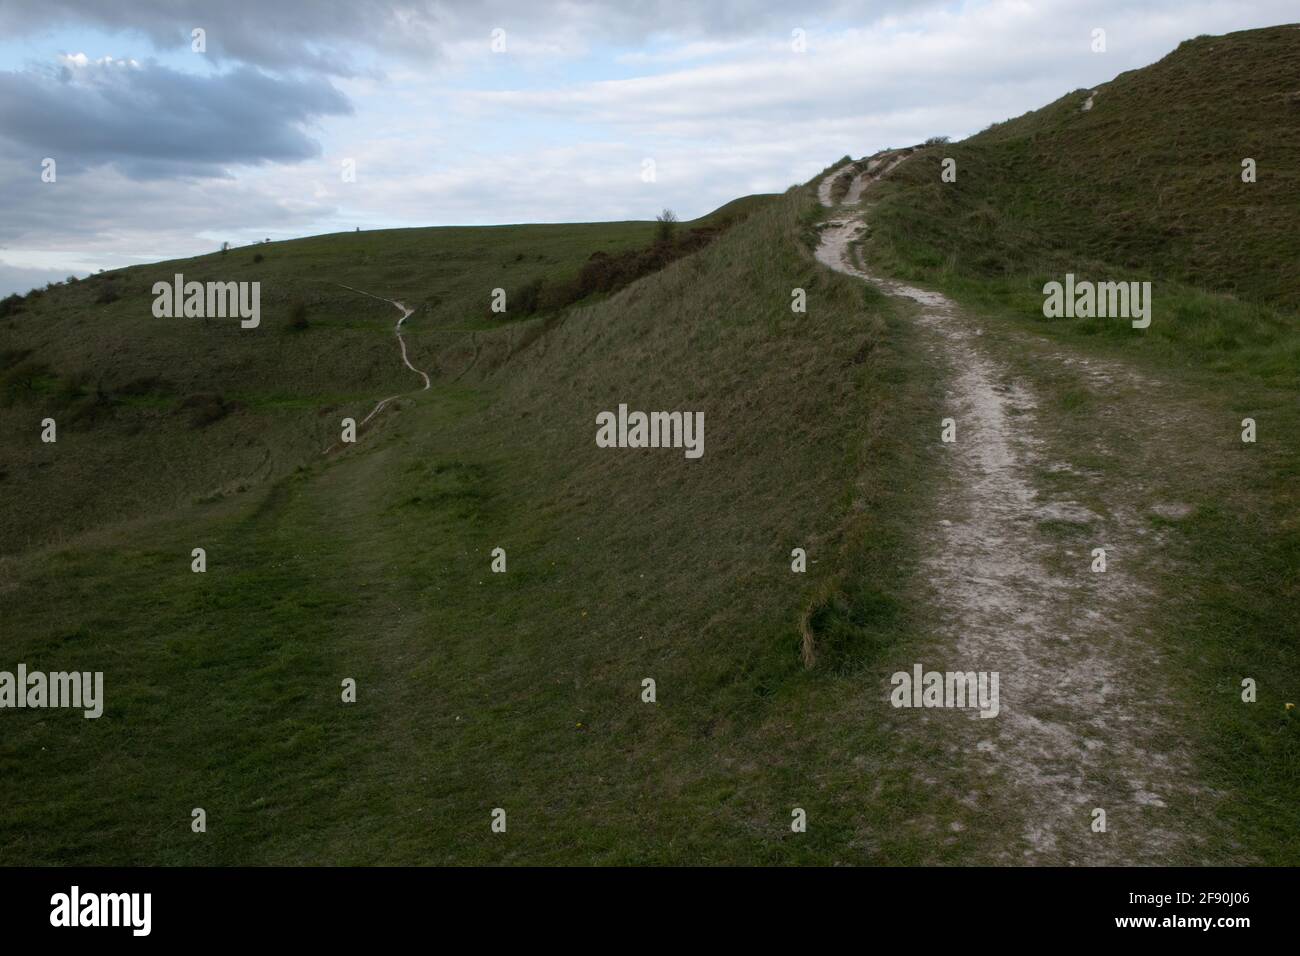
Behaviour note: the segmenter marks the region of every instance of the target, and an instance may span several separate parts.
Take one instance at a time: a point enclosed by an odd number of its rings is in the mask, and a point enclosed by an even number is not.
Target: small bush
[[[581,288],[577,279],[571,279],[566,281],[549,283],[545,284],[540,291],[537,303],[537,311],[546,312],[557,311],[564,308],[582,298]]]
[[[309,326],[309,322],[307,316],[307,305],[301,300],[296,300],[291,303],[289,314],[289,327],[294,330],[306,330]]]
[[[548,282],[540,276],[506,294],[507,316],[514,318],[558,311],[594,294],[615,292],[642,277],[662,269],[671,263],[705,246],[740,219],[729,217],[714,225],[695,227],[684,235],[676,235],[678,220],[672,211],[667,209],[657,218],[658,234],[652,245],[615,254],[598,251],[593,253],[574,278]]]
[[[541,300],[541,293],[546,281],[543,278],[537,277],[508,293],[506,299],[506,315],[516,317],[533,314],[537,311]]]
[[[264,261],[264,256],[260,252],[255,254],[252,260],[254,264],[258,264]]]
[[[106,283],[99,291],[94,300],[95,304],[105,305],[118,301],[120,294],[114,286]]]
[[[679,217],[670,209],[665,208],[656,218],[655,240],[656,244],[665,245],[671,243],[675,237]]]

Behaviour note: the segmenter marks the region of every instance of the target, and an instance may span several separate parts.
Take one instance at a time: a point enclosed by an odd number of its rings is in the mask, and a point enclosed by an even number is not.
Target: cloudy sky
[[[1160,58],[1187,37],[1296,21],[1296,0],[1113,2],[1109,0],[881,0],[857,3],[673,0],[476,0],[282,0],[0,0],[0,295],[71,274],[211,251],[227,240],[234,245],[356,228],[649,218],[666,205],[689,219],[742,194],[782,190],[838,159],[943,134],[958,138]],[[1105,30],[1105,52],[1093,51],[1093,30]],[[55,181],[43,181],[50,158]]]

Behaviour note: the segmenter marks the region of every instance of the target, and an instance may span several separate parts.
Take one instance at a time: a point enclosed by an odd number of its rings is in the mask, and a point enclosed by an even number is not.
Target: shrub
[[[289,319],[289,328],[296,330],[304,330],[308,328],[309,324],[307,316],[307,305],[301,300],[295,300],[290,304]]]
[[[537,311],[541,300],[541,293],[546,281],[543,278],[537,277],[507,294],[506,303],[506,316],[512,316],[531,315]]]
[[[7,317],[23,311],[24,297],[14,293],[0,300],[0,317]]]
[[[730,217],[713,225],[692,228],[686,235],[676,236],[677,218],[672,211],[666,209],[657,219],[659,234],[652,245],[611,255],[603,251],[594,252],[573,279],[547,282],[540,276],[507,294],[507,316],[514,317],[558,311],[593,294],[614,292],[644,276],[664,268],[672,262],[705,246],[738,220]]]
[[[541,288],[538,298],[537,310],[543,312],[557,311],[564,308],[582,298],[582,294],[578,280],[570,279],[566,281],[547,283]]]
[[[260,252],[255,254],[252,260],[254,264],[258,264],[264,261],[264,257]]]
[[[94,300],[96,304],[104,305],[113,303],[120,298],[120,294],[113,285],[105,284],[100,290]]]
[[[678,218],[672,210],[665,208],[656,218],[655,240],[656,244],[665,245],[671,243],[675,236]]]

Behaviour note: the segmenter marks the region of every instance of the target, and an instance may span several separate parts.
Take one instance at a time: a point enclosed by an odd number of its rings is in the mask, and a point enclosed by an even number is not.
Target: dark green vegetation
[[[147,288],[171,263],[49,291],[6,329],[6,345],[53,371],[4,410],[6,454],[15,454],[4,521],[40,543],[7,542],[0,572],[5,661],[38,669],[104,670],[108,708],[97,722],[67,711],[7,712],[0,752],[0,861],[38,863],[634,862],[912,861],[954,858],[958,848],[925,845],[917,827],[938,812],[926,790],[892,769],[890,734],[862,672],[911,628],[902,594],[910,552],[904,532],[922,498],[935,380],[891,302],[815,265],[802,238],[816,201],[805,186],[763,204],[707,245],[605,299],[528,321],[487,319],[482,306],[491,289],[545,274],[571,277],[596,250],[616,255],[651,241],[654,223],[446,230],[332,236],[227,253],[230,267],[265,282],[263,327],[151,318]],[[705,456],[597,449],[594,416],[623,402],[637,408],[705,410]],[[430,392],[398,364],[391,307],[337,290],[336,281],[421,306],[408,324],[412,361],[435,374]],[[38,420],[88,403],[102,373],[112,414],[64,429],[56,446],[38,444]],[[322,456],[341,419],[399,391],[407,395],[373,420],[356,447]],[[810,672],[799,660],[805,610],[822,664]],[[88,394],[58,398],[69,370],[90,367]],[[184,264],[187,279],[224,276],[216,255]],[[792,807],[803,806],[819,824],[797,840],[788,829]],[[307,303],[308,328],[285,328],[290,302]],[[121,283],[118,302],[95,306],[96,285]],[[793,547],[809,549],[809,574],[789,572]],[[491,808],[508,810],[508,834],[489,832]],[[809,315],[791,314],[793,287],[808,290]],[[489,573],[491,549],[507,549],[508,573]],[[190,833],[192,808],[208,811],[209,833]],[[343,678],[358,680],[359,703],[340,703]],[[207,549],[207,574],[190,572],[192,548]],[[645,677],[657,681],[658,704],[641,703]]]
[[[341,284],[400,301],[417,310],[405,332],[415,363],[442,381],[477,381],[541,333],[546,322],[515,301],[514,291],[531,283],[559,287],[571,283],[595,256],[635,255],[652,246],[653,222],[418,229],[335,234],[120,270],[7,301],[0,323],[0,467],[5,496],[25,506],[0,510],[0,555],[165,506],[238,492],[287,473],[337,440],[340,417],[363,418],[380,398],[412,390],[421,381],[399,362],[392,330],[398,314],[389,304],[341,288]],[[180,272],[189,281],[261,281],[261,326],[254,331],[223,320],[162,320],[152,317],[153,285]],[[718,232],[764,204],[765,197],[746,197],[682,227]],[[46,414],[60,424],[58,447],[29,441]],[[490,315],[486,309],[497,286],[512,292],[506,315]],[[89,441],[96,451],[89,458],[58,453]],[[145,483],[138,480],[142,463],[162,462]],[[602,291],[591,289],[584,302],[599,300]]]
[[[944,369],[918,338],[904,304],[814,264],[808,250],[823,212],[806,186],[677,226],[673,241],[744,212],[711,241],[658,260],[655,222],[413,230],[328,236],[119,271],[0,305],[0,668],[103,670],[107,710],[96,722],[71,711],[0,712],[0,863],[962,863],[1000,858],[1024,822],[996,813],[1000,780],[969,778],[941,741],[908,732],[878,697],[882,665],[911,659],[926,630],[911,601],[918,528],[927,526]],[[1128,461],[1097,457],[1126,486],[1188,502],[1188,515],[1150,520],[1191,573],[1158,596],[1159,641],[1194,716],[1185,732],[1225,823],[1201,849],[1205,859],[1296,862],[1296,723],[1281,706],[1297,695],[1294,328],[1283,267],[1236,272],[1230,242],[1190,273],[1158,237],[1167,221],[1247,242],[1245,223],[1182,184],[1202,163],[1175,164],[1161,173],[1168,200],[1152,205],[1149,182],[1120,207],[1144,223],[1136,234],[1109,204],[1126,135],[1135,169],[1151,175],[1145,154],[1180,157],[1284,90],[1285,34],[1267,31],[1190,44],[1150,75],[1220,42],[1260,61],[1189,73],[1178,95],[1220,112],[1165,121],[1137,72],[1104,86],[1087,114],[1080,94],[970,140],[915,154],[879,190],[869,257],[978,307],[1010,353],[1026,332],[1133,363],[1190,395],[1218,443],[1174,448],[1168,474],[1146,467],[1168,435],[1153,427]],[[1041,319],[1041,282],[1094,270],[1096,279],[1149,276],[1157,281],[1154,323],[1144,336],[1116,323]],[[178,270],[189,278],[262,280],[262,326],[152,317],[150,286]],[[705,456],[596,448],[595,415],[618,406],[706,411]],[[1053,380],[1063,442],[1084,448],[1101,420],[1094,393],[1042,364],[1024,374]],[[339,288],[338,282],[407,303],[410,359],[434,378],[429,392],[398,360],[392,306]],[[1267,177],[1297,166],[1269,156],[1272,128],[1251,127],[1264,207],[1292,202]],[[1236,107],[1198,87],[1239,73],[1266,77],[1257,96]],[[493,316],[485,307],[494,288],[538,290],[535,307]],[[345,415],[358,419],[393,394],[354,446],[327,454]],[[1295,226],[1269,216],[1265,257],[1295,241]],[[601,262],[616,279],[546,302]],[[1060,170],[1061,156],[1091,144],[1096,162]],[[1236,438],[1245,415],[1260,422],[1260,443],[1244,447]],[[959,158],[958,184],[938,184],[940,156]],[[1260,680],[1260,704],[1239,703],[1241,676]],[[790,574],[791,548],[808,548],[809,574]],[[58,444],[39,443],[43,417],[59,420]],[[796,805],[814,822],[797,838],[788,829]],[[792,288],[808,290],[808,315],[790,313]],[[1117,118],[1107,94],[1137,83]],[[1074,541],[1081,529],[1059,522],[1041,533]],[[508,811],[508,833],[489,832],[492,808]],[[208,811],[208,833],[190,832],[192,808]],[[508,552],[508,573],[489,572],[494,547]],[[190,572],[192,548],[207,549],[207,573]],[[340,702],[341,681],[358,681],[358,703]],[[644,678],[656,680],[658,703],[641,703]],[[1126,414],[1142,414],[1141,393],[1127,395]],[[1232,141],[1224,181],[1240,172]]]
[[[1117,267],[1235,295],[1241,300],[1295,307],[1300,301],[1300,236],[1295,227],[1300,215],[1300,29],[1293,25],[1186,41],[1155,65],[1122,74],[1097,88],[1093,109],[1082,111],[1090,91],[1078,90],[1039,110],[996,125],[963,142],[930,147],[929,162],[903,164],[891,179],[913,188],[906,231],[909,260],[981,279],[1069,267]],[[944,155],[957,159],[957,183],[941,183],[935,166]],[[1242,182],[1244,158],[1257,160],[1257,182]],[[889,223],[900,232],[903,218],[894,214]],[[964,237],[976,234],[981,238],[978,249]]]
[[[666,209],[656,221],[652,240],[648,245],[611,253],[602,250],[592,253],[574,276],[559,277],[538,275],[509,292],[510,315],[516,318],[540,313],[553,315],[579,302],[589,303],[593,298],[618,291],[638,279],[662,269],[672,262],[703,248],[738,220],[744,218],[752,207],[768,196],[751,196],[730,202],[700,222],[680,231],[675,214]]]
[[[1300,817],[1294,796],[1300,780],[1300,720],[1284,704],[1300,702],[1300,275],[1300,27],[1286,26],[1187,41],[1162,61],[1099,86],[1091,110],[1081,111],[1089,91],[1075,92],[1042,109],[993,127],[962,143],[935,146],[910,158],[878,192],[865,254],[877,267],[938,288],[1013,332],[1030,333],[1100,356],[1121,359],[1177,386],[1178,394],[1198,404],[1208,435],[1193,440],[1164,425],[1166,390],[1133,399],[1122,412],[1151,423],[1143,445],[1162,449],[1162,471],[1136,475],[1153,503],[1160,489],[1176,491],[1191,513],[1183,519],[1154,522],[1171,532],[1170,556],[1190,571],[1165,583],[1173,599],[1161,608],[1162,638],[1187,678],[1176,694],[1193,705],[1189,739],[1204,741],[1207,758],[1200,774],[1209,789],[1228,796],[1219,812],[1236,837],[1224,852],[1292,865],[1300,858]],[[1153,280],[1153,324],[1144,332],[1116,319],[1044,319],[1043,284],[1067,273],[1091,280]],[[1244,676],[1259,681],[1259,704],[1245,706],[1239,697]],[[1103,410],[1076,409],[1069,394],[1060,395],[1062,421]],[[1258,443],[1241,443],[1241,421],[1248,416],[1258,422]],[[957,159],[957,182],[940,182],[941,158]],[[1242,183],[1242,158],[1258,163],[1258,182]]]

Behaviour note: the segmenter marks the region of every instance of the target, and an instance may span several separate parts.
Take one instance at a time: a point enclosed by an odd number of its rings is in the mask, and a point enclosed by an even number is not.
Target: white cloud
[[[1294,4],[1263,0],[1248,7],[1195,0],[1099,1],[1083,9],[1065,0],[871,4],[831,3],[794,16],[777,2],[702,4],[657,0],[616,8],[577,3],[537,4],[496,0],[484,6],[374,0],[350,11],[336,23],[314,6],[275,44],[256,32],[273,33],[291,5],[242,9],[247,22],[229,36],[229,55],[298,75],[336,65],[348,75],[334,87],[354,106],[354,114],[313,116],[311,136],[323,146],[251,167],[228,144],[211,143],[213,173],[230,179],[176,179],[163,189],[106,171],[81,181],[71,172],[58,216],[48,216],[25,189],[0,192],[0,237],[32,263],[113,262],[206,251],[216,236],[232,241],[394,225],[648,218],[665,205],[691,217],[747,192],[781,190],[842,156],[916,142],[934,134],[960,137],[1157,59],[1191,36],[1287,22]],[[488,43],[493,26],[507,28],[507,54],[491,54]],[[338,166],[343,158],[356,159],[357,183],[342,183]],[[1107,29],[1108,52],[1090,51],[1091,29]],[[11,152],[0,174],[33,177]],[[658,176],[654,185],[640,179],[642,158],[655,158]],[[162,21],[141,29],[160,44],[171,35]],[[790,31],[807,30],[807,53],[791,49]],[[104,70],[82,54],[72,54],[77,69]],[[349,71],[378,55],[383,70]],[[73,0],[57,0],[55,10],[81,9]],[[145,130],[165,120],[144,116]]]

